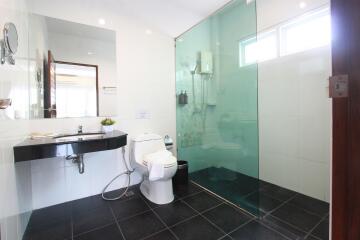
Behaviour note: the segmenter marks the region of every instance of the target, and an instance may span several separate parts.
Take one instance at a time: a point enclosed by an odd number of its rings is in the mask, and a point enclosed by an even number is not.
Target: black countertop
[[[27,139],[20,143],[14,146],[14,156],[15,162],[26,161],[47,158],[66,156],[74,154],[81,154],[116,149],[126,145],[127,143],[127,134],[117,130],[105,134],[101,136],[93,137],[86,139],[79,139],[59,140],[58,138],[62,136],[73,136],[70,134],[56,136],[56,138],[48,137],[50,138],[32,139]],[[92,134],[100,133],[102,132],[96,132]],[[86,135],[90,133],[82,133]]]

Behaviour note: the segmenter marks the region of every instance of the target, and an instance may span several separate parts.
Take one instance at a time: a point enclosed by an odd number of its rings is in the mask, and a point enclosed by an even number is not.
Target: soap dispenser
[[[183,103],[184,105],[185,96],[182,90],[178,97],[178,103],[182,105]]]
[[[188,96],[186,91],[185,90],[184,97],[184,104],[188,104]]]

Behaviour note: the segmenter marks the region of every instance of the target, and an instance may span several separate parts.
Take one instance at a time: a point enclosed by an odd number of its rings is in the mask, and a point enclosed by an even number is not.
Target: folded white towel
[[[159,151],[145,156],[145,159],[147,163],[147,167],[149,172],[149,180],[151,181],[155,181],[160,179],[164,177],[165,171],[165,162],[172,156],[171,152],[167,151]]]

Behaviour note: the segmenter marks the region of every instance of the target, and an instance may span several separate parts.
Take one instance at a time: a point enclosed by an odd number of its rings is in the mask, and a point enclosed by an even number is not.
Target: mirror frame
[[[54,63],[57,64],[63,64],[72,65],[88,67],[94,67],[96,70],[96,103],[97,110],[96,111],[97,116],[95,117],[99,117],[99,91],[98,74],[98,65],[89,64],[81,63],[72,62],[62,61],[56,61],[55,59]]]

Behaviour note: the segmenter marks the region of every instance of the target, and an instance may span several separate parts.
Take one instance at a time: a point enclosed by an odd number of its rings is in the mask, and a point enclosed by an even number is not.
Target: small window
[[[275,30],[260,34],[257,39],[254,37],[240,42],[240,67],[272,59],[278,57],[278,45],[277,34]]]
[[[325,46],[330,44],[331,38],[331,19],[329,9],[325,9],[309,15],[305,15],[287,24],[280,27],[281,45],[281,55],[287,55],[296,53],[316,48]]]

